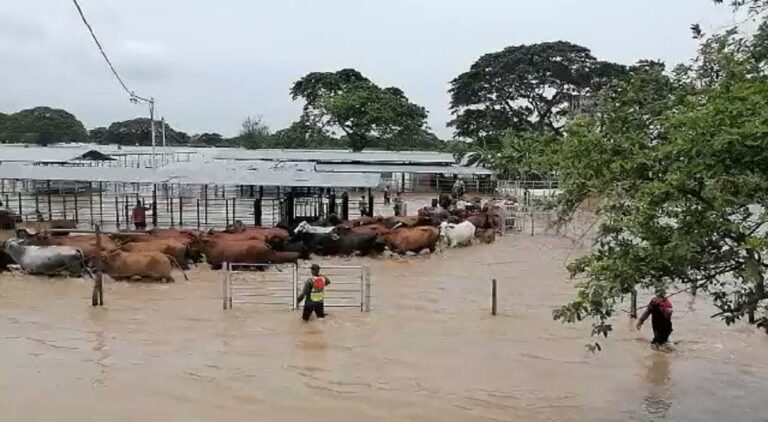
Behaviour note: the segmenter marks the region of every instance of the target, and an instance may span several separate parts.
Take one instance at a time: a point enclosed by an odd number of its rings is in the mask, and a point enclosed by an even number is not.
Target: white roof
[[[327,163],[381,163],[404,164],[443,164],[450,165],[456,162],[452,154],[426,151],[370,151],[354,152],[347,150],[310,150],[288,149],[284,150],[268,149],[246,150],[230,150],[221,150],[214,158],[221,160],[244,160],[249,161],[256,160],[279,161],[309,161]]]
[[[108,182],[206,184],[302,187],[336,187],[341,188],[364,187],[378,187],[380,180],[380,174],[344,173],[324,173],[316,171],[313,163],[237,162],[223,163],[219,161],[191,161],[193,162],[174,163],[158,168],[102,167],[36,166],[18,163],[0,163],[0,178],[23,180],[81,181]]]

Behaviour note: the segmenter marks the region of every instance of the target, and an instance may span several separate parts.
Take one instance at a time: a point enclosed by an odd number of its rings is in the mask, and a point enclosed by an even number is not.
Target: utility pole
[[[155,106],[155,102],[152,96],[149,101],[150,112],[151,126],[152,153],[152,167],[155,168],[157,167],[156,158],[156,143],[155,122],[154,118]]]
[[[163,150],[161,160],[162,166],[166,165],[166,149],[165,151],[166,143],[166,123],[164,117],[162,117],[162,142]]]

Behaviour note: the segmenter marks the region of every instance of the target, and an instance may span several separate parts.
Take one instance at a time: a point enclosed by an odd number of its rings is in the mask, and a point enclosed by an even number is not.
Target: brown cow
[[[481,244],[482,243],[487,244],[494,243],[496,239],[496,230],[492,228],[490,229],[476,229],[475,236]]]
[[[303,254],[298,252],[284,252],[272,251],[267,259],[268,263],[276,264],[295,263],[300,259],[301,259]]]
[[[263,240],[240,240],[220,239],[206,240],[202,245],[204,253],[208,262],[213,270],[220,270],[225,262],[244,264],[250,264],[265,263],[272,254],[272,250]]]
[[[339,234],[344,235],[352,233],[353,234],[367,234],[382,235],[390,232],[391,230],[382,224],[372,224],[368,225],[360,226],[349,228],[341,226],[337,226],[337,230]]]
[[[384,220],[383,223],[386,227],[391,229],[397,227],[412,227],[417,226],[420,222],[420,218],[417,216],[401,216],[397,217],[390,217]]]
[[[384,241],[392,252],[400,254],[404,254],[408,252],[418,253],[425,249],[429,249],[431,253],[435,251],[437,242],[439,238],[439,230],[430,226],[419,226],[421,227],[403,228],[395,230],[381,236]]]
[[[148,240],[141,242],[133,242],[123,245],[122,250],[128,252],[159,252],[167,255],[175,260],[179,264],[181,268],[185,270],[189,269],[188,263],[189,249],[181,240],[174,238],[157,238]]]
[[[104,272],[115,280],[138,279],[146,279],[165,282],[173,282],[175,281],[171,274],[174,267],[178,266],[176,262],[171,257],[159,252],[126,252],[118,250],[118,251],[103,254]],[[183,278],[188,279],[185,273]]]
[[[286,241],[290,238],[288,231],[280,228],[251,227],[240,233],[213,232],[203,237],[207,239],[220,240],[240,241],[253,240],[258,240],[269,243],[278,243]]]

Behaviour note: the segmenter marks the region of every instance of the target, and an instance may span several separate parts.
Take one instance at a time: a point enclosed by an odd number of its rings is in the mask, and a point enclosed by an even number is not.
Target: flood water
[[[191,281],[162,286],[107,282],[104,309],[90,308],[90,280],[39,279],[18,275],[0,275],[0,409],[6,421],[200,421],[223,420],[428,421],[768,421],[768,336],[747,326],[728,327],[708,318],[713,311],[702,301],[689,308],[685,297],[675,297],[675,350],[666,354],[650,350],[650,323],[638,334],[624,315],[616,320],[614,335],[601,341],[604,351],[590,356],[583,346],[591,341],[588,324],[565,326],[551,320],[551,310],[574,294],[563,265],[573,248],[569,240],[557,237],[514,235],[492,245],[450,251],[427,258],[321,261],[371,265],[373,287],[372,312],[365,314],[353,309],[332,309],[328,319],[302,324],[298,312],[242,305],[225,312],[221,305],[221,274],[200,269],[190,272]],[[490,279],[499,279],[500,316],[489,316]]]

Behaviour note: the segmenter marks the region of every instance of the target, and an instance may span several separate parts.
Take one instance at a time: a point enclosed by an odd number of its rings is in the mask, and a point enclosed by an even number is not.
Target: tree
[[[226,142],[222,135],[217,133],[201,133],[203,134],[193,135],[190,142],[198,145],[214,147],[218,147],[225,146]]]
[[[243,122],[241,131],[237,141],[240,146],[251,149],[265,148],[269,147],[270,135],[270,129],[263,121],[262,116],[256,116],[252,117],[248,116]]]
[[[381,88],[354,69],[346,69],[336,72],[322,72],[310,73],[295,83],[291,90],[291,94],[294,100],[301,98],[305,103],[302,120],[318,127],[341,130],[348,139],[350,147],[355,151],[360,151],[383,140],[418,131],[426,128],[427,113],[424,108],[410,102],[401,90],[393,87]]]
[[[152,145],[152,139],[151,120],[148,118],[137,118],[135,119],[112,123],[107,129],[106,135],[102,137],[102,143],[124,145],[138,145],[147,146]],[[174,130],[170,125],[166,123],[166,141],[168,145],[181,145],[188,144],[190,139],[189,135],[183,132]],[[159,121],[155,121],[155,137],[156,145],[162,145],[162,125]]]
[[[88,136],[89,142],[100,144],[105,144],[107,140],[107,137],[109,133],[108,129],[104,127],[98,127],[93,129],[88,132]]]
[[[12,142],[35,143],[43,145],[61,142],[81,142],[87,140],[87,133],[83,124],[72,114],[64,110],[41,106],[24,110],[8,115],[0,120],[0,140]]]
[[[624,66],[596,60],[587,48],[564,41],[528,45],[512,46],[500,51],[482,56],[468,71],[460,75],[451,82],[451,109],[456,118],[449,124],[456,129],[456,136],[482,142],[495,141],[508,132],[545,131],[560,134],[566,116],[583,98],[593,95],[609,82],[625,72]]]
[[[768,249],[768,213],[768,150],[764,141],[768,128],[768,80],[765,57],[755,53],[765,47],[759,34],[751,39],[740,38],[733,30],[706,39],[695,62],[667,74],[659,64],[646,63],[633,69],[631,78],[610,88],[603,94],[598,114],[569,124],[560,161],[561,215],[566,221],[585,197],[599,198],[598,222],[593,251],[569,264],[569,272],[579,279],[576,299],[553,312],[555,319],[571,322],[592,317],[594,334],[608,335],[616,306],[633,291],[664,286],[668,291],[689,289],[707,293],[719,311],[715,316],[730,324],[749,314],[749,321],[768,330],[768,292],[765,285]]]

